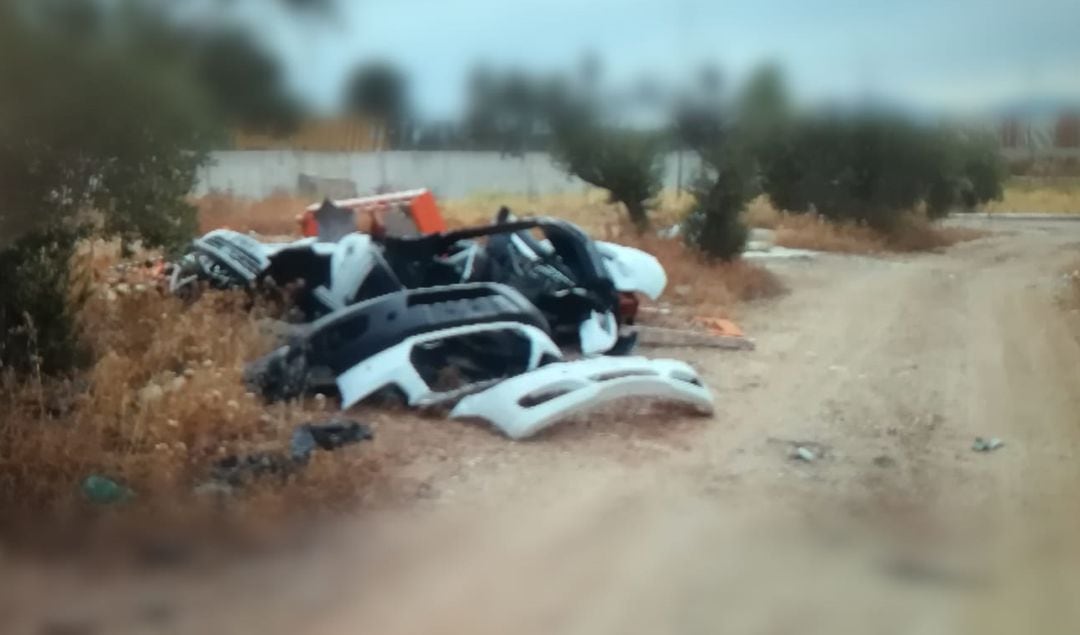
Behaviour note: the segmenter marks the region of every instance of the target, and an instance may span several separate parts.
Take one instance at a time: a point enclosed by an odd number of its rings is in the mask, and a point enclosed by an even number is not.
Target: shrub
[[[970,210],[993,201],[1002,200],[1004,192],[1003,184],[1007,176],[1007,166],[999,151],[997,140],[989,133],[968,132],[960,141],[961,167],[967,186],[962,192],[962,204]]]
[[[50,374],[67,369],[82,361],[83,353],[78,337],[77,314],[85,302],[87,290],[86,281],[72,271],[71,265],[79,232],[70,228],[59,227],[44,231],[37,231],[22,238],[9,248],[0,251],[0,271],[4,271],[4,282],[0,292],[0,369],[6,368],[21,374],[31,372]]]
[[[629,218],[640,231],[649,226],[648,212],[653,201],[662,188],[663,166],[660,140],[654,135],[644,132],[580,124],[565,127],[556,133],[553,154],[568,172],[588,183],[606,190],[612,203],[620,203],[626,208]]]
[[[745,245],[748,231],[743,221],[742,214],[749,200],[754,197],[758,186],[755,178],[756,164],[747,149],[750,145],[746,129],[738,128],[726,123],[718,104],[706,103],[684,107],[676,119],[676,131],[683,144],[689,146],[698,154],[701,164],[700,171],[690,190],[695,202],[682,224],[684,241],[709,258],[731,260],[741,253]]]
[[[68,267],[79,236],[91,229],[152,245],[175,246],[189,239],[195,228],[195,209],[184,200],[194,184],[197,168],[206,160],[212,120],[182,66],[143,59],[124,44],[123,39],[78,39],[13,9],[0,9],[0,262],[4,263],[4,284],[0,286],[0,349],[7,364],[19,370],[35,365],[53,372],[67,367],[76,359],[72,318],[79,306],[63,304],[75,291]]]
[[[745,176],[731,166],[712,167],[706,165],[691,190],[695,200],[692,209],[683,222],[683,233],[685,241],[708,257],[724,260],[730,260],[741,254],[746,242],[748,230],[741,218],[747,199]]]
[[[774,154],[763,161],[764,189],[778,208],[798,212],[816,211],[831,220],[842,221],[852,220],[863,221],[879,228],[886,228],[896,211],[913,207],[920,200],[923,166],[916,148],[920,140],[902,121],[881,117],[865,117],[854,119],[827,117],[807,119],[796,126],[788,141],[776,148]]]
[[[865,113],[852,117],[824,116],[805,117],[793,123],[790,136],[760,153],[764,189],[776,207],[795,212],[814,211],[831,220],[861,222],[888,233],[895,228],[902,214],[924,204],[930,218],[936,218],[959,206],[970,208],[1000,196],[1003,170],[991,139],[973,133],[925,126],[894,116],[877,113]]]

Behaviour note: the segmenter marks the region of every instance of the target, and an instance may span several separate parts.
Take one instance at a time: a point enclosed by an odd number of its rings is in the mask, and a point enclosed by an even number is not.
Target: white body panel
[[[696,372],[687,363],[667,359],[651,360],[640,357],[600,357],[586,360],[549,364],[535,371],[508,379],[486,390],[463,398],[451,412],[451,418],[481,418],[491,422],[509,437],[516,440],[529,437],[565,418],[622,398],[641,397],[670,400],[690,405],[707,414],[713,411],[713,399],[710,391],[701,384]]]
[[[593,356],[602,354],[614,347],[618,339],[619,331],[618,323],[615,315],[610,312],[601,313],[593,311],[588,319],[584,320],[579,327],[579,338],[581,351],[584,356]]]
[[[412,364],[410,356],[414,347],[430,342],[482,332],[499,331],[514,331],[527,337],[531,344],[527,369],[536,369],[545,355],[561,360],[561,351],[548,335],[536,327],[516,322],[495,322],[456,327],[413,336],[364,360],[338,376],[336,382],[341,394],[342,409],[347,409],[385,386],[397,386],[405,395],[409,405],[416,406],[438,397],[439,393],[432,390]]]
[[[331,255],[329,287],[323,286],[314,290],[322,302],[333,311],[347,306],[376,264],[375,247],[369,234],[351,233],[341,238],[338,242],[333,244],[334,249]]]
[[[602,241],[595,241],[595,245],[603,258],[606,267],[618,291],[625,292],[639,292],[654,300],[659,298],[667,284],[666,273],[659,261],[653,256],[639,249]]]

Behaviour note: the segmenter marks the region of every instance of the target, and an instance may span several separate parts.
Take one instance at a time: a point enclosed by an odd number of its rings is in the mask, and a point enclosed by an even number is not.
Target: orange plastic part
[[[700,316],[695,316],[694,321],[700,324],[713,334],[732,337],[743,337],[744,333],[739,326],[730,320],[721,318]]]
[[[306,211],[298,216],[297,219],[301,231],[301,235],[305,237],[313,237],[318,236],[318,224],[314,216],[314,212],[310,211]]]
[[[383,217],[388,205],[405,202],[409,215],[420,234],[441,233],[448,229],[432,193],[427,190],[415,190],[405,192],[334,201],[337,206],[353,210],[357,213],[358,229],[360,229],[360,217],[365,214],[370,217],[369,228],[372,234],[378,234],[383,228]],[[316,203],[310,206],[297,218],[303,237],[318,236],[318,223],[314,215],[320,204]]]
[[[433,194],[429,190],[411,200],[410,206],[412,218],[421,234],[440,233],[446,231],[447,227],[435,201]]]

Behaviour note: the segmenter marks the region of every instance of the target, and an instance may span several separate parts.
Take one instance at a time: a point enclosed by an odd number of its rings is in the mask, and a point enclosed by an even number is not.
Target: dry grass
[[[1013,212],[1018,213],[1047,213],[1080,214],[1080,177],[1048,177],[1044,178],[1030,177],[1022,178],[1018,177],[1010,180],[1005,189],[1003,200],[992,202],[986,206],[986,211],[993,213]]]
[[[887,249],[896,252],[911,252],[940,250],[957,244],[974,240],[987,236],[989,232],[969,227],[947,225],[930,221],[924,215],[917,213],[911,213],[902,218],[895,232],[887,236]]]
[[[315,201],[285,193],[278,193],[264,199],[254,200],[240,198],[219,194],[212,194],[193,199],[198,211],[199,230],[204,233],[215,229],[224,228],[254,233],[269,237],[281,237],[298,236],[300,231],[299,218],[306,208]],[[365,215],[358,219],[358,228],[362,231],[370,231],[370,216]]]
[[[99,243],[85,265],[95,271],[95,292],[82,318],[97,362],[71,381],[46,380],[18,383],[6,375],[0,383],[0,405],[6,413],[0,424],[0,527],[10,537],[26,529],[39,539],[42,525],[91,533],[95,522],[110,530],[147,522],[157,529],[169,527],[182,531],[223,520],[216,505],[193,494],[195,486],[209,479],[211,465],[223,456],[263,449],[283,450],[295,425],[325,416],[312,402],[268,407],[245,390],[242,378],[243,365],[273,345],[258,327],[259,307],[252,311],[245,293],[210,293],[188,308],[154,288],[148,270],[138,265],[119,272],[109,263],[116,250]],[[257,484],[229,504],[230,519],[240,520],[253,511],[261,523],[274,519],[274,513],[326,505],[355,496],[376,464],[366,460],[363,448],[316,454],[313,463],[283,486],[275,482]],[[124,514],[95,507],[81,498],[80,481],[93,474],[104,475],[134,490],[136,499],[123,507]],[[61,523],[42,523],[42,519],[69,519]]]
[[[198,213],[200,231],[205,233],[214,229],[227,228],[242,231],[251,231],[264,235],[292,235],[298,233],[298,225],[297,218],[312,201],[287,194],[279,193],[262,200],[256,201],[218,194],[211,194],[194,200]]]
[[[739,259],[729,262],[711,262],[688,248],[680,241],[649,235],[639,235],[627,228],[620,232],[602,237],[627,245],[636,247],[654,255],[664,267],[668,278],[668,285],[664,298],[665,302],[690,308],[715,316],[728,316],[733,308],[741,302],[773,297],[783,293],[785,289],[777,277],[767,269],[753,263]]]
[[[851,223],[834,223],[816,215],[798,214],[783,214],[775,227],[775,243],[785,247],[844,253],[865,254],[880,253],[886,251],[886,240],[883,235],[867,227]]]
[[[902,218],[893,232],[886,234],[858,223],[837,223],[813,214],[796,214],[779,211],[772,207],[764,197],[759,197],[748,206],[744,219],[749,226],[774,230],[776,244],[784,247],[853,254],[875,254],[889,252],[908,252],[936,250],[982,237],[986,233],[975,229],[943,225],[929,220],[921,212],[912,212]]]
[[[449,223],[454,226],[472,225],[491,222],[500,206],[507,206],[518,216],[551,216],[568,220],[595,234],[605,232],[620,231],[625,222],[625,210],[621,205],[608,202],[607,194],[603,190],[591,188],[582,192],[544,195],[540,197],[492,192],[442,202],[442,210]],[[651,217],[655,226],[662,227],[672,225],[680,220],[690,197],[665,190],[657,199]]]

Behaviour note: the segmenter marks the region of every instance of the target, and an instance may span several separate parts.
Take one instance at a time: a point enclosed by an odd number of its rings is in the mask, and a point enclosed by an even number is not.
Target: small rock
[[[892,467],[896,465],[896,461],[892,458],[886,455],[879,455],[872,460],[873,464],[880,468],[888,468]]]
[[[119,283],[114,288],[116,293],[120,295],[127,295],[132,291],[129,285],[125,283]]]
[[[990,452],[1003,447],[1004,443],[1001,439],[995,437],[993,438],[985,439],[977,436],[971,450],[978,452]]]
[[[184,376],[178,376],[169,381],[166,385],[165,390],[170,393],[178,392],[184,388],[187,382]]]

